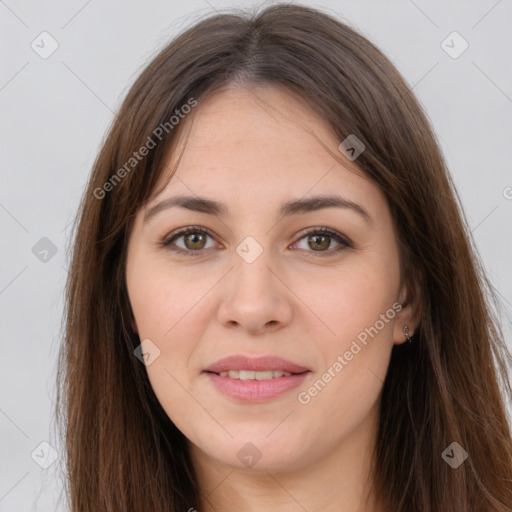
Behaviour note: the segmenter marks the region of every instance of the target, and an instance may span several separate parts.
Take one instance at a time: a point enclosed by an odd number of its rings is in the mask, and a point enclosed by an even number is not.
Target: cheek
[[[374,325],[377,320],[391,308],[396,299],[396,293],[398,286],[398,269],[391,260],[390,265],[384,265],[382,261],[366,257],[354,262],[333,276],[326,276],[325,281],[316,281],[316,289],[322,292],[312,295],[311,285],[303,284],[310,287],[308,294],[311,298],[311,304],[329,329],[332,339],[336,338],[344,342],[355,338],[366,329]],[[379,322],[380,330],[390,333],[392,322],[382,327]]]
[[[318,348],[322,356],[322,362],[318,377],[320,381],[316,387],[319,391],[311,390],[313,395],[317,392],[317,406],[330,410],[336,404],[338,409],[328,412],[339,419],[347,418],[348,411],[355,417],[376,400],[384,381],[393,344],[392,337],[396,313],[393,307],[396,301],[399,267],[391,252],[388,261],[380,258],[362,258],[337,275],[334,282],[320,284],[319,288],[324,290],[322,298],[318,299],[314,307],[325,324],[329,329],[323,328],[324,335],[317,337]]]
[[[186,430],[190,428],[186,420],[190,415],[200,416],[202,411],[195,408],[196,404],[191,397],[192,369],[189,364],[191,356],[196,346],[196,340],[201,338],[201,317],[206,318],[201,300],[205,290],[187,284],[185,280],[169,276],[169,271],[156,264],[152,266],[145,264],[132,267],[127,277],[128,292],[139,335],[140,341],[150,339],[159,351],[159,355],[146,368],[148,378],[155,395],[170,419],[178,427]]]
[[[172,339],[175,332],[190,314],[194,315],[194,310],[200,302],[205,293],[205,284],[193,279],[184,279],[183,272],[162,263],[161,258],[157,260],[144,256],[138,258],[135,254],[128,267],[127,276],[127,282],[128,294],[141,339],[146,338],[152,338],[164,340]]]
[[[393,309],[386,318],[387,322],[380,319],[380,314],[390,310],[391,304],[381,309],[379,300],[374,300],[371,304],[366,303],[364,308],[351,309],[347,306],[337,317],[332,313],[330,322],[336,332],[336,336],[323,336],[318,344],[318,350],[322,355],[322,361],[315,376],[302,391],[298,401],[302,404],[304,414],[320,415],[329,426],[326,430],[335,438],[347,436],[361,425],[377,405],[387,371],[392,348]]]
[[[179,382],[188,387],[190,376],[189,361],[195,347],[196,340],[200,339],[201,316],[206,317],[202,311],[201,297],[205,291],[189,285],[174,273],[172,279],[167,270],[155,262],[141,264],[134,257],[127,272],[127,282],[128,292],[140,340],[152,340],[148,346],[159,355],[146,368],[149,380],[158,399],[173,420],[177,405],[186,400],[187,396]]]

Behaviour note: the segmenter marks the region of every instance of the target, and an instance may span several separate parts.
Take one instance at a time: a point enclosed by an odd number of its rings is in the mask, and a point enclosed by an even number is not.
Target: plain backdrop
[[[230,2],[223,0],[152,1],[84,0],[41,2],[8,0],[0,2],[1,73],[0,78],[1,134],[0,220],[2,243],[0,282],[0,306],[2,342],[0,364],[0,512],[44,511],[55,512],[66,509],[58,499],[63,485],[58,476],[63,453],[52,429],[56,361],[62,313],[63,289],[67,273],[70,224],[104,134],[122,98],[150,58],[177,33],[208,12],[255,6],[257,2]],[[430,1],[394,0],[385,2],[353,0],[301,2],[324,9],[352,25],[384,51],[408,81],[429,116],[455,182],[479,253],[509,319],[512,306],[511,250],[512,180],[510,148],[512,139],[512,0]],[[512,346],[510,320],[502,319],[508,345]],[[58,459],[45,470],[41,465],[52,461],[54,454]]]

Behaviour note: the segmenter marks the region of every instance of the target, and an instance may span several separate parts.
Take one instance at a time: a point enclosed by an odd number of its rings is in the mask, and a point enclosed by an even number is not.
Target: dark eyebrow
[[[280,212],[281,217],[297,214],[303,214],[330,207],[347,208],[351,209],[361,215],[370,224],[372,224],[372,220],[369,214],[363,207],[356,203],[340,196],[332,195],[320,195],[308,198],[288,201],[281,205]],[[224,216],[229,215],[229,209],[223,204],[213,200],[196,196],[176,196],[164,200],[158,203],[147,211],[144,218],[144,223],[163,210],[175,207],[179,207],[206,214]]]

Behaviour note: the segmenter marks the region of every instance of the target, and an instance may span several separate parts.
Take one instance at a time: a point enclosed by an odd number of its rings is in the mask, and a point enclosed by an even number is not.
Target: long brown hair
[[[512,437],[503,400],[512,396],[507,370],[510,360],[496,312],[500,305],[482,267],[462,208],[428,119],[399,72],[375,46],[350,27],[327,14],[303,6],[278,4],[257,13],[217,14],[202,20],[176,38],[155,57],[130,89],[115,118],[97,158],[75,222],[73,248],[67,285],[63,341],[59,358],[56,415],[65,438],[67,494],[72,511],[181,511],[200,506],[200,492],[183,436],[166,415],[151,388],[144,365],[133,355],[141,341],[131,327],[132,316],[125,285],[125,265],[127,242],[135,214],[151,197],[165,157],[187,120],[176,125],[169,120],[194,102],[228,84],[280,84],[301,95],[330,125],[340,141],[354,133],[367,147],[357,160],[358,167],[385,192],[395,225],[400,251],[401,270],[421,304],[421,322],[411,342],[394,347],[382,392],[380,419],[374,462],[374,489],[384,510],[396,512],[506,512],[512,510]],[[443,460],[442,452],[456,441],[469,456],[456,470]]]

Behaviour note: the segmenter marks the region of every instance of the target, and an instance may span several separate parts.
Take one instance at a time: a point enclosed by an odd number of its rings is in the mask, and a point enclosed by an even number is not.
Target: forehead
[[[181,131],[166,161],[157,186],[158,191],[168,180],[168,174],[176,169],[177,178],[170,181],[155,199],[177,193],[195,194],[221,198],[226,197],[270,205],[272,198],[297,197],[315,193],[323,194],[339,192],[354,200],[382,200],[380,191],[354,164],[343,158],[334,159],[323,145],[327,146],[334,152],[338,152],[339,141],[326,121],[302,99],[283,87],[260,86],[256,87],[230,87],[200,101],[191,116],[185,119],[186,129]]]

